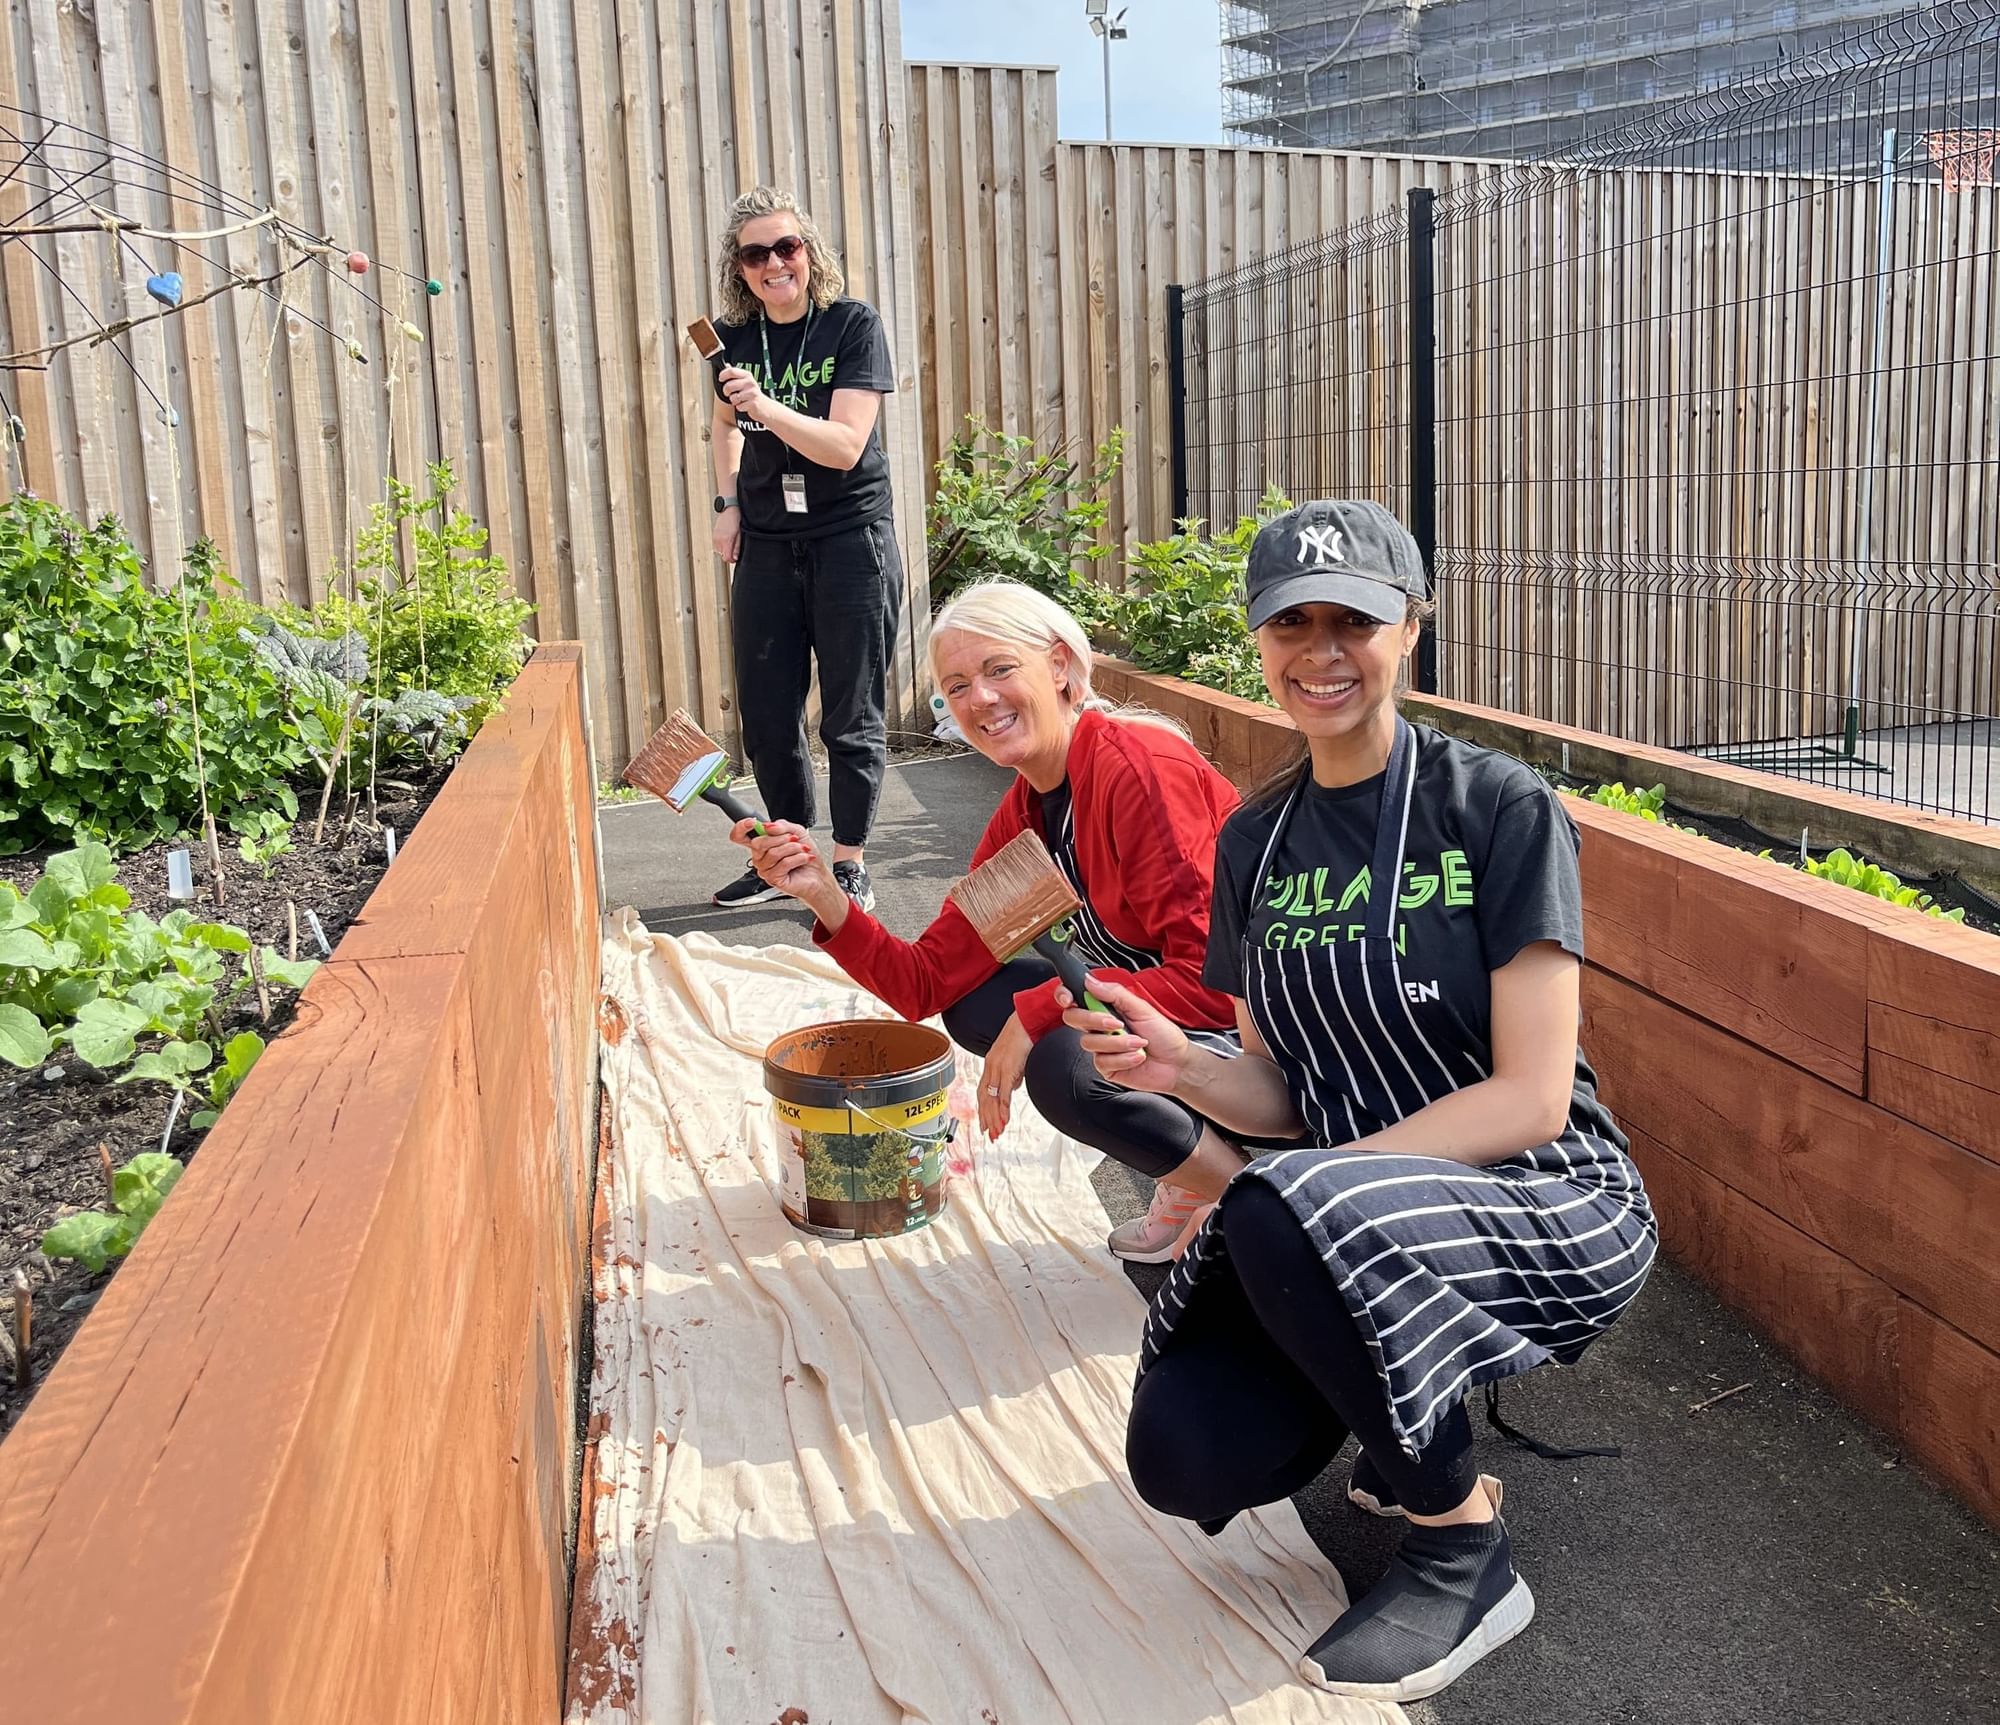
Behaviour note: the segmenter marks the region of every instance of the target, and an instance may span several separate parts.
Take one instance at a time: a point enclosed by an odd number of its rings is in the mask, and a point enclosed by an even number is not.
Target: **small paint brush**
[[[624,770],[623,781],[659,796],[677,813],[684,813],[688,804],[698,796],[716,805],[735,821],[750,820],[758,837],[766,831],[751,808],[727,790],[731,766],[727,754],[700,729],[684,710],[677,710]]]
[[[723,344],[711,321],[705,317],[697,319],[686,327],[687,337],[698,353],[705,360],[713,359],[723,352]]]
[[[1072,944],[1071,924],[1082,903],[1036,833],[1026,829],[953,886],[946,895],[969,920],[994,958],[1003,965],[1031,948],[1051,963],[1071,997],[1093,1011],[1111,1012],[1089,992],[1086,967]]]

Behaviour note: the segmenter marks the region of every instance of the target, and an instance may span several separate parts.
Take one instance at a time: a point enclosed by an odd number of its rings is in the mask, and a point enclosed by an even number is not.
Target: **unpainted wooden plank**
[[[216,319],[224,376],[239,413],[233,458],[248,476],[249,528],[257,550],[254,565],[232,571],[247,596],[267,604],[283,602],[291,589],[294,569],[303,574],[303,536],[289,464],[281,460],[282,374],[262,364],[276,307],[254,293],[240,289],[217,302]],[[244,41],[233,7],[205,10],[207,86],[216,185],[245,202],[257,201],[252,131],[243,71]],[[239,279],[263,273],[266,263],[277,265],[276,250],[255,233],[238,233],[209,251]]]
[[[664,101],[656,0],[618,0],[616,12],[620,98],[633,267],[632,298],[636,343],[636,530],[634,579],[649,589],[645,603],[653,633],[653,697],[662,710],[646,714],[642,734],[649,737],[669,708],[699,705],[685,640],[686,590],[694,556],[713,553],[684,529],[698,520],[693,481],[707,494],[713,479],[696,471],[705,463],[705,445],[677,436],[681,305],[690,299],[707,303],[697,274],[687,270],[661,227],[666,199],[686,200],[682,182],[666,189],[663,132],[679,127]],[[706,365],[692,387],[700,396]],[[684,480],[677,498],[675,476]]]
[[[595,340],[581,389],[600,440],[585,456],[597,470],[599,582],[615,606],[607,617],[604,673],[617,679],[613,703],[622,713],[622,726],[605,736],[607,747],[636,752],[667,716],[659,688],[656,623],[641,571],[635,519],[644,490],[643,469],[631,432],[643,429],[645,412],[633,312],[638,292],[637,275],[652,275],[651,258],[635,257],[634,211],[627,195],[617,15],[614,8],[600,7],[581,15],[573,44],[584,192],[585,244],[581,260]]]
[[[508,53],[504,45],[514,40],[514,20],[508,0],[487,0],[488,39],[494,52],[495,142],[503,189],[504,225],[490,224],[505,240],[494,287],[505,290],[511,315],[508,330],[518,430],[510,445],[521,457],[527,532],[519,553],[527,564],[516,575],[537,606],[536,629],[539,638],[560,638],[569,631],[564,559],[558,548],[558,492],[553,460],[560,449],[560,430],[552,403],[544,341],[550,312],[542,297],[542,273],[530,264],[544,255],[546,229],[536,198],[538,152],[531,153],[528,129],[532,97],[525,82],[531,66],[523,57]]]

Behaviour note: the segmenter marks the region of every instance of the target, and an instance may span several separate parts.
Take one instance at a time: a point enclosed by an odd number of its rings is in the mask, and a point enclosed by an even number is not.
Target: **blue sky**
[[[1067,139],[1103,137],[1102,51],[1085,18],[1084,0],[901,0],[905,58],[1058,66],[1059,134]],[[1220,143],[1219,12],[1218,0],[1108,0],[1114,14],[1124,4],[1129,38],[1112,45],[1113,121],[1116,138],[1137,142]]]

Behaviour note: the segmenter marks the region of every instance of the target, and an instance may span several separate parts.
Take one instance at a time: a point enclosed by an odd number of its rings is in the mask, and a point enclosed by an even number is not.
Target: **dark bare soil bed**
[[[162,1149],[174,1094],[165,1084],[142,1081],[121,1084],[63,1051],[36,1072],[0,1066],[0,1302],[11,1314],[15,1271],[24,1270],[33,1290],[28,1382],[17,1388],[9,1359],[0,1354],[0,1434],[10,1430],[117,1269],[93,1274],[77,1262],[46,1260],[38,1246],[48,1227],[77,1210],[108,1207],[99,1145],[119,1167],[141,1151]],[[292,940],[290,906],[298,910],[297,957],[322,957],[305,913],[315,914],[331,946],[357,916],[386,867],[384,835],[363,823],[341,832],[330,820],[325,843],[312,844],[313,821],[304,818],[292,829],[293,850],[272,862],[268,878],[225,844],[225,899],[218,907],[199,844],[161,843],[120,860],[117,879],[132,895],[133,906],[158,919],[177,906],[167,895],[167,852],[178,847],[194,851],[197,897],[192,907],[202,918],[243,927],[256,942],[287,954]],[[385,790],[379,817],[404,842],[448,775],[448,765],[404,779],[410,790]],[[221,1013],[225,1033],[251,1028],[272,1040],[291,1022],[296,995],[280,989],[268,1025],[260,1021],[255,993],[247,991]],[[186,1162],[206,1135],[188,1124],[193,1111],[184,1107],[164,1148]],[[39,854],[0,859],[0,877],[25,891],[41,870]]]

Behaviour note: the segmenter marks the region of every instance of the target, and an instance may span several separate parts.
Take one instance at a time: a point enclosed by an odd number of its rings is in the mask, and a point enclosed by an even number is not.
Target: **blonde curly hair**
[[[717,289],[722,320],[735,325],[746,324],[759,313],[760,303],[742,278],[739,241],[742,228],[753,219],[780,214],[792,214],[809,251],[807,290],[812,305],[823,312],[844,292],[845,280],[840,257],[790,191],[761,185],[739,197],[732,207],[718,253]]]

